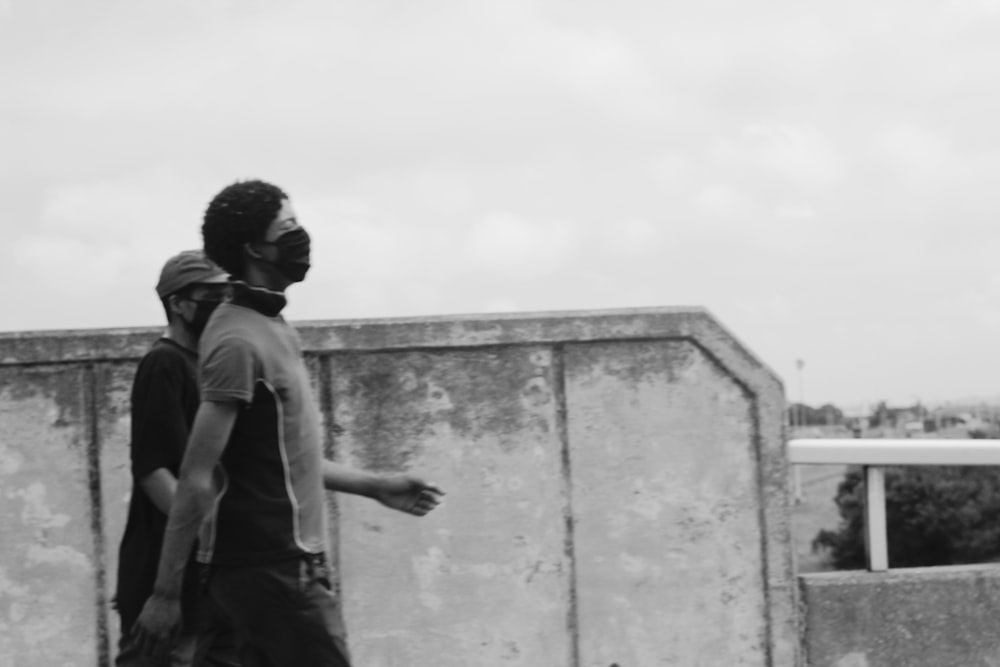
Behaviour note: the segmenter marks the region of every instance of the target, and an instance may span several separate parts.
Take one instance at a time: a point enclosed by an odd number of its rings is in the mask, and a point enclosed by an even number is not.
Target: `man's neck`
[[[198,351],[198,337],[186,327],[178,320],[176,319],[168,324],[164,337],[168,338],[183,347],[194,352]]]
[[[231,303],[237,306],[248,307],[268,317],[277,317],[287,304],[287,298],[283,292],[257,285],[253,285],[241,280],[235,280],[231,282],[232,290]]]
[[[274,271],[269,271],[250,262],[246,268],[246,274],[239,279],[249,286],[269,290],[275,292],[284,293],[286,288],[292,283],[277,274],[276,276]]]

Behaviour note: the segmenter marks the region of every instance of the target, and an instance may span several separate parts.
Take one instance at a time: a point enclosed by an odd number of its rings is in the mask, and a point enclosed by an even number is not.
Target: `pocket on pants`
[[[311,554],[305,556],[300,560],[299,571],[299,588],[300,592],[307,593],[313,586],[318,584],[328,591],[332,591],[332,586],[329,568],[324,554]]]

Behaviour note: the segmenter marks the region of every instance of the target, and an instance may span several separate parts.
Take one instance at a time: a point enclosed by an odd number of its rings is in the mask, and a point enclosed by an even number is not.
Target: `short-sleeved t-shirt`
[[[158,509],[139,485],[140,481],[159,468],[164,468],[177,477],[189,434],[199,403],[196,375],[197,355],[169,338],[158,339],[140,362],[135,375],[131,395],[131,470],[133,482],[126,524],[120,547],[117,577],[116,604],[124,630],[131,627],[152,591],[158,566],[167,516]]]
[[[319,411],[310,385],[297,334],[279,314],[286,301],[281,294],[235,282],[233,301],[219,305],[202,336],[200,346],[199,382],[203,401],[236,402],[242,405],[216,471],[217,494],[211,512],[200,532],[198,561],[220,565],[266,564],[305,554],[323,552],[327,549],[326,516],[322,469],[323,458]]]

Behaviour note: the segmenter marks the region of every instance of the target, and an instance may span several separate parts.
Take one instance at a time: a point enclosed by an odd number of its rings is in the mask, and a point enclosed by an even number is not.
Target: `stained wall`
[[[334,559],[355,660],[360,664],[386,667],[496,665],[591,667],[795,665],[798,639],[788,532],[782,389],[775,376],[700,308],[297,324],[326,426],[328,454],[341,462],[378,471],[419,473],[447,490],[446,504],[422,520],[394,513],[367,499],[330,495]],[[128,391],[136,363],[157,333],[152,330],[11,334],[0,337],[0,663],[20,665],[107,665],[117,638],[116,618],[109,606],[128,492]]]

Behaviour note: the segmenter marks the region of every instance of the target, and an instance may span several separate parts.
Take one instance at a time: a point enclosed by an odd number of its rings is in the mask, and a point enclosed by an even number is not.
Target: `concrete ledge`
[[[799,576],[803,619],[803,646],[808,667],[993,667],[1000,664],[1000,634],[997,620],[1000,616],[1000,566],[988,565],[902,569],[879,573],[860,571],[806,574]]]
[[[638,309],[523,313],[294,322],[307,352],[358,351],[423,348],[466,347],[545,342],[680,338],[719,339],[745,363],[758,368],[765,365],[701,307],[662,307]],[[0,365],[46,364],[85,361],[139,359],[147,350],[150,343],[161,331],[163,327],[138,327],[134,328],[45,331],[0,333]]]

